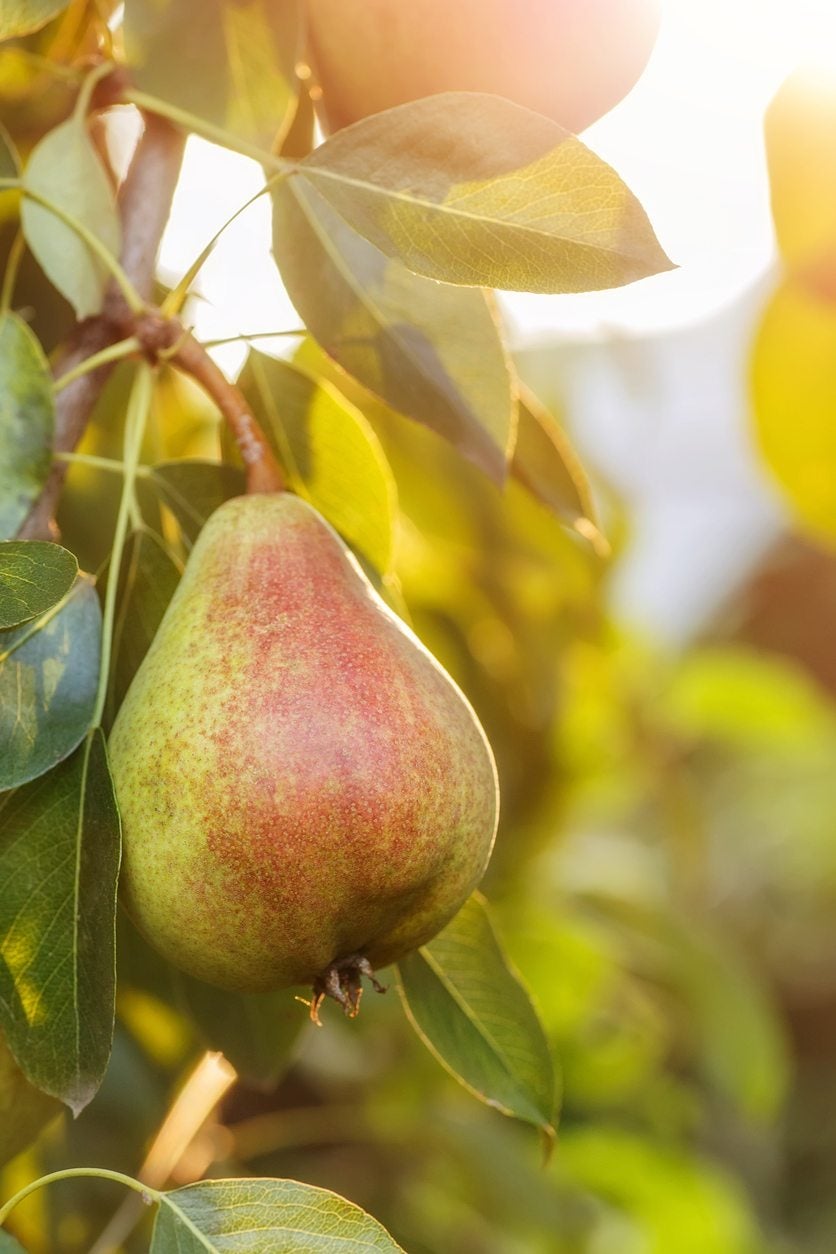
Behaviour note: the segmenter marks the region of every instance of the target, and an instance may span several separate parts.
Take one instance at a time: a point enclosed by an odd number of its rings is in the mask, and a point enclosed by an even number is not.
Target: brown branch
[[[176,318],[166,318],[154,310],[145,316],[134,320],[127,332],[139,338],[149,356],[170,362],[192,377],[215,403],[229,427],[244,461],[247,494],[281,491],[285,485],[285,476],[259,423],[240,389],[229,381],[205,349]]]
[[[123,239],[121,266],[141,295],[149,297],[153,288],[156,257],[179,174],[186,136],[167,122],[146,115],[144,129],[118,197]],[[132,319],[121,292],[112,282],[108,288],[102,313],[77,325],[54,368],[57,377],[126,335],[125,326]],[[56,398],[54,446],[55,452],[71,452],[81,439],[92,412],[114,367],[107,364],[69,384]],[[17,534],[24,539],[55,539],[59,535],[54,516],[68,469],[67,463],[55,461],[42,491]]]

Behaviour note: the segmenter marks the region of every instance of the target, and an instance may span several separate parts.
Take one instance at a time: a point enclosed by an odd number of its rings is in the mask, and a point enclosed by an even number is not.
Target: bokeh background
[[[369,1209],[412,1254],[827,1254],[836,1247],[836,514],[827,431],[836,425],[836,308],[809,275],[832,275],[829,261],[800,269],[821,352],[808,361],[801,315],[781,321],[798,255],[776,241],[764,138],[764,112],[789,74],[801,95],[797,145],[813,125],[822,142],[799,222],[836,159],[836,10],[830,0],[667,0],[659,43],[637,88],[583,137],[637,192],[677,270],[617,291],[575,296],[501,298],[522,375],[565,424],[586,465],[612,555],[606,560],[512,484],[502,496],[428,432],[384,412],[372,415],[396,474],[403,513],[396,571],[413,624],[473,699],[499,757],[504,809],[498,848],[485,886],[507,950],[534,993],[562,1079],[558,1146],[546,1166],[535,1134],[478,1105],[430,1058],[405,1024],[396,995],[373,1000],[358,1021],[302,1031],[281,1077],[260,1059],[263,1084],[235,1084],[172,1165],[174,1180],[239,1173],[288,1176],[333,1188]],[[202,1050],[148,952],[125,924],[122,944],[132,963],[121,988],[115,1057],[103,1091],[78,1124],[57,1127],[2,1175],[3,1193],[42,1170],[82,1161],[133,1172]],[[259,201],[231,227],[205,267],[188,315],[205,338],[295,329],[299,322],[270,264],[268,206]],[[177,278],[199,247],[261,184],[256,165],[193,138],[163,248],[161,278]],[[22,1204],[18,1229],[33,1251],[89,1249],[119,1203],[110,1185],[83,1181]],[[219,443],[216,415],[189,387],[172,383],[164,420],[184,453],[213,456]],[[235,343],[216,350],[228,370],[240,369],[247,349]],[[754,364],[768,321],[770,374]],[[299,348],[285,337],[258,346],[281,355]],[[122,1247],[144,1249],[141,1226]],[[829,251],[836,256],[836,191]],[[793,127],[795,94],[781,106]]]

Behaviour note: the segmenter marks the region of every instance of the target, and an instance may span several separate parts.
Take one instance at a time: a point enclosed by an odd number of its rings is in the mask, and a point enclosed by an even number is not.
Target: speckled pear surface
[[[483,732],[465,697],[410,631],[387,609],[328,524],[300,498],[281,493],[234,498],[215,512],[199,536],[180,585],[117,717],[109,744],[124,831],[123,894],[129,912],[149,940],[172,962],[201,979],[231,989],[259,991],[313,982],[335,961],[358,953],[377,969],[426,942],[451,919],[483,875],[495,834],[498,799],[494,761]]]
[[[62,1107],[61,1103],[41,1092],[29,1083],[17,1065],[3,1037],[0,1032],[0,1167],[6,1164],[32,1142],[45,1125],[58,1114]]]

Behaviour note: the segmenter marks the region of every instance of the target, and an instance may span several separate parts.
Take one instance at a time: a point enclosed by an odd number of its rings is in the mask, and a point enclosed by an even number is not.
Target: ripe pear
[[[328,992],[356,1013],[361,975],[394,961],[432,938],[455,914],[483,875],[494,839],[498,806],[496,770],[489,744],[466,698],[409,629],[384,604],[336,533],[309,504],[287,492],[234,498],[217,509],[200,533],[177,591],[117,716],[110,740],[111,763],[124,829],[123,894],[128,911],[148,940],[174,964],[200,979],[231,990],[262,991],[313,983],[316,1003]]]
[[[14,1059],[3,1037],[0,1032],[0,1167],[6,1164],[32,1142],[45,1125],[63,1109],[61,1103],[37,1089],[28,1081]]]

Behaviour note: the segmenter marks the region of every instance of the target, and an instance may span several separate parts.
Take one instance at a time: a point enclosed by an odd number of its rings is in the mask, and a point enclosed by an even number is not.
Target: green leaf
[[[0,538],[8,538],[14,535],[43,487],[50,468],[54,421],[54,406],[51,376],[46,358],[39,343],[27,325],[16,314],[8,313],[0,318]]]
[[[78,1112],[92,1099],[102,1079],[110,1051],[114,1019],[116,886],[120,852],[120,826],[102,735],[94,729],[72,758],[39,780],[15,792],[4,804],[0,852],[0,953],[0,1015],[11,1051],[31,1082]]]
[[[183,1007],[196,1026],[208,1049],[221,1051],[243,1079],[266,1090],[272,1090],[287,1069],[290,1053],[307,1019],[302,1007],[286,991],[269,994],[238,994],[219,989],[177,971],[175,975],[175,987]]]
[[[210,515],[226,500],[245,492],[244,474],[234,466],[194,459],[184,459],[159,464],[151,468],[148,480],[162,502],[172,510],[187,539],[193,541]]]
[[[4,0],[0,9],[0,41],[28,34],[37,30],[68,7],[69,0]]]
[[[11,1234],[0,1229],[0,1254],[27,1254],[24,1249]]]
[[[78,571],[78,565],[74,555],[57,544],[37,541],[0,541],[0,630],[18,626],[44,613],[64,597],[74,582]]]
[[[24,172],[23,187],[43,196],[74,217],[94,235],[117,258],[120,250],[120,229],[112,186],[90,140],[84,118],[74,115],[51,131],[34,147]],[[29,247],[49,279],[74,308],[79,319],[96,314],[101,308],[109,275],[105,266],[73,229],[46,208],[24,195],[21,207],[21,224]]]
[[[752,363],[752,382],[756,435],[762,452],[802,525],[832,545],[836,540],[836,371],[836,303],[819,298],[801,281],[789,279],[777,289],[766,309],[756,339]]]
[[[295,67],[303,52],[300,0],[128,0],[125,7],[124,34],[127,54],[137,86],[214,127],[269,150],[279,143],[293,120],[298,86]]]
[[[326,379],[318,378],[287,362],[252,352],[239,382],[288,472],[292,488],[309,499],[348,542],[382,574],[392,567],[397,496],[394,479],[377,437],[364,415]]]
[[[295,179],[282,182],[274,190],[274,253],[290,297],[314,338],[346,371],[397,410],[431,427],[498,482],[503,480],[515,429],[516,410],[511,371],[493,305],[484,292],[438,285],[413,274],[359,236],[306,180]]]
[[[370,1254],[404,1254],[379,1223],[355,1205],[329,1191],[293,1181],[266,1178],[206,1181],[163,1194],[152,1238],[151,1254],[229,1254],[245,1250],[250,1254]]]
[[[373,115],[335,134],[303,161],[292,180],[310,183],[364,238],[420,275],[449,283],[537,292],[579,292],[619,286],[673,268],[656,238],[643,208],[612,168],[576,138],[548,118],[497,96],[462,92],[437,94]]]
[[[65,598],[41,617],[0,637],[0,791],[14,788],[38,777],[68,756],[78,746],[90,726],[96,700],[100,654],[101,614],[96,590],[88,577],[81,575]]]
[[[21,171],[21,160],[14,142],[6,128],[0,122],[0,178],[18,178]]]
[[[443,1065],[478,1098],[503,1113],[538,1126],[551,1136],[555,1104],[555,1071],[544,1032],[524,985],[510,968],[496,938],[486,907],[478,894],[471,897],[456,917],[434,940],[400,962],[399,969],[407,1014],[422,1040]]]
[[[117,710],[152,641],[179,581],[181,568],[162,540],[150,530],[142,529],[132,533],[127,542],[120,575],[119,607],[114,627],[113,650],[112,699]]]
[[[606,543],[598,529],[588,480],[578,457],[565,433],[553,416],[529,389],[520,386],[518,431],[511,468],[512,475],[552,512],[599,548],[606,550]]]

